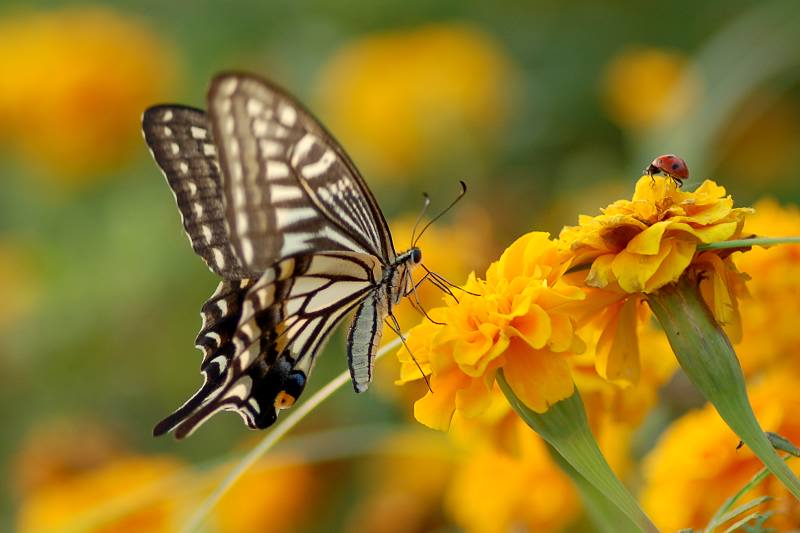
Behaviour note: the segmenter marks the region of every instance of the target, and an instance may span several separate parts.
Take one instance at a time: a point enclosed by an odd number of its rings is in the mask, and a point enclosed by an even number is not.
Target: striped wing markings
[[[223,184],[227,218],[234,247],[244,263],[254,269],[263,271],[280,258],[317,250],[337,250],[369,253],[387,261],[395,256],[387,227],[374,199],[352,163],[336,142],[303,107],[283,90],[253,76],[235,73],[218,75],[212,82],[208,97],[209,116],[218,147],[224,177]],[[329,182],[337,184],[342,178],[350,191],[324,211],[319,207],[327,203],[309,195]],[[300,170],[292,164],[292,157],[298,153],[298,143],[305,138],[313,154],[305,153]],[[301,171],[313,174],[316,167],[315,184],[311,189],[302,186]],[[351,218],[356,215],[361,220],[357,225],[343,222],[343,213]],[[338,205],[346,201],[358,205],[357,211]],[[311,155],[320,156],[312,160]]]
[[[185,231],[195,252],[200,256],[212,271],[227,279],[240,279],[248,277],[257,277],[257,273],[245,269],[235,254],[229,240],[221,188],[220,169],[215,144],[208,127],[207,118],[203,111],[180,105],[162,105],[148,108],[143,115],[142,122],[144,137],[157,164],[162,171],[174,195]]]
[[[233,339],[241,314],[242,304],[249,289],[257,280],[244,279],[246,280],[222,280],[215,291],[202,307],[201,312],[202,324],[201,329],[195,340],[196,347],[202,351],[203,355],[201,366],[204,382],[198,391],[174,412],[156,425],[153,435],[160,435],[169,431],[208,400],[223,382],[235,353]]]
[[[249,288],[243,302],[238,326],[233,338],[235,352],[225,377],[198,407],[177,424],[176,437],[181,438],[187,436],[212,415],[221,410],[232,410],[238,413],[249,427],[263,429],[274,422],[280,409],[290,407],[302,392],[319,351],[336,325],[373,290],[380,279],[381,263],[371,255],[348,252],[328,252],[285,259],[269,270]]]
[[[345,161],[336,158],[334,149],[325,143],[324,139],[313,133],[307,133],[291,148],[290,167],[294,170],[300,184],[321,212],[331,221],[335,221],[350,235],[364,235],[375,248],[379,247],[382,241],[382,237],[367,203],[361,196],[357,181],[351,173]]]

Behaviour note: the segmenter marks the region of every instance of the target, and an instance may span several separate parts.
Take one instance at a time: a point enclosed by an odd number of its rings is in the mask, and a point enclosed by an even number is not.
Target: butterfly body
[[[421,252],[416,246],[403,253],[396,253],[386,222],[367,185],[341,147],[307,110],[283,90],[266,81],[247,74],[233,73],[217,75],[208,92],[208,112],[176,104],[151,107],[144,113],[143,126],[146,141],[174,193],[185,229],[194,250],[223,281],[201,310],[203,324],[195,343],[204,353],[201,369],[205,383],[186,403],[156,426],[155,435],[174,430],[178,439],[186,436],[220,410],[235,410],[250,428],[264,428],[274,423],[280,410],[292,406],[304,389],[318,353],[335,327],[349,314],[356,313],[347,337],[348,362],[356,392],[366,391],[372,376],[372,365],[385,319],[413,286],[411,272],[421,261]]]

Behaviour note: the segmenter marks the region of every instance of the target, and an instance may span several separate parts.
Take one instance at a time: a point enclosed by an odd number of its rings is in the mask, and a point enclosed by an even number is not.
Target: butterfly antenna
[[[430,275],[432,283],[435,280],[439,284],[434,283],[436,286],[441,288],[441,286],[447,287],[448,286],[459,290],[467,294],[475,296],[480,296],[480,294],[469,291],[458,285],[451,282],[445,278],[441,275],[435,272],[430,270],[423,264],[421,264],[422,268],[426,270],[427,274],[425,276]],[[452,291],[447,290],[448,293],[452,296]]]
[[[398,336],[414,362],[421,374],[423,379],[424,380],[429,391],[433,393],[429,380],[427,376],[422,369],[419,363],[408,346],[405,338],[402,333],[400,326],[395,316],[391,312],[388,316],[394,324],[387,322],[386,323],[393,332],[398,335]]]
[[[415,242],[415,237],[417,229],[419,225],[427,211],[431,203],[430,197],[427,193],[423,192],[424,202],[422,209],[418,215],[412,230],[411,241],[411,247],[413,247]]]
[[[416,245],[416,242],[420,239],[422,235],[427,229],[429,227],[446,213],[457,203],[461,200],[466,193],[467,189],[466,185],[464,181],[459,181],[461,187],[461,191],[453,201],[444,209],[437,215],[426,224],[412,242],[412,247]]]
[[[417,286],[425,280],[428,276],[427,272],[420,281],[421,282],[415,284],[412,279],[411,288],[411,292],[413,296],[409,301],[414,308],[422,314],[432,323],[438,325],[445,325],[445,323],[437,321],[431,318],[422,304],[419,298],[417,291]],[[408,274],[408,270],[406,270],[407,275],[410,276],[410,274]]]

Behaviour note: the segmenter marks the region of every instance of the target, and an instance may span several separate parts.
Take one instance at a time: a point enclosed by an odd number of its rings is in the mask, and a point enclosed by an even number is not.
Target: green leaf
[[[583,404],[577,389],[569,398],[555,403],[544,413],[537,413],[528,408],[514,393],[500,369],[497,376],[498,384],[512,407],[521,418],[549,444],[553,447],[570,467],[564,471],[574,479],[576,473],[583,479],[576,482],[579,489],[590,486],[594,489],[581,493],[586,497],[591,498],[594,510],[598,512],[607,511],[610,504],[620,510],[614,516],[606,515],[601,520],[617,520],[615,531],[658,531],[650,520],[641,509],[635,499],[615,475],[604,458],[589,428]]]
[[[697,279],[684,275],[677,283],[668,285],[647,297],[650,306],[666,334],[679,363],[689,378],[715,408],[726,423],[798,500],[800,500],[800,481],[778,455],[757,421],[747,396],[744,377],[738,360],[729,340],[718,324],[700,294]]]

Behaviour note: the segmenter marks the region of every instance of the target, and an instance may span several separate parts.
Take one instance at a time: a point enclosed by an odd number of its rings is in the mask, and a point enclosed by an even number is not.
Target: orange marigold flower
[[[695,101],[700,82],[687,65],[687,59],[678,52],[655,48],[636,48],[627,50],[614,58],[607,67],[603,81],[603,94],[605,106],[611,118],[621,126],[633,129],[641,129],[679,120]],[[676,89],[683,89],[682,93],[676,94]]]
[[[673,423],[662,436],[658,444],[644,460],[644,487],[640,497],[644,508],[662,531],[673,531],[689,527],[699,529],[707,525],[708,521],[725,500],[744,486],[763,466],[748,448],[736,449],[739,439],[725,424],[710,404],[703,409],[688,413]],[[794,442],[800,442],[800,420],[797,416],[800,404],[800,374],[785,372],[773,372],[749,390],[752,404],[764,430],[776,432]],[[776,511],[766,525],[779,531],[785,531],[800,526],[800,506],[779,481],[771,476],[747,493],[739,503],[744,503],[764,494],[775,498],[754,510],[763,511],[770,509]],[[800,462],[792,460],[787,464],[796,472],[800,471]]]
[[[578,517],[580,509],[578,496],[569,478],[557,465],[550,455],[543,440],[518,419],[515,425],[518,447],[514,455],[489,446],[478,445],[460,461],[454,477],[446,492],[446,509],[458,526],[466,531],[483,533],[502,532],[519,529],[529,531],[560,531]]]
[[[8,139],[27,160],[48,170],[48,176],[66,185],[81,185],[94,174],[107,170],[135,152],[141,142],[138,124],[144,108],[166,95],[175,78],[176,69],[173,50],[142,22],[103,8],[83,7],[14,14],[0,19],[0,120],[4,124],[0,136]]]
[[[514,69],[508,56],[497,41],[481,30],[464,24],[438,24],[362,37],[337,51],[322,70],[319,81],[321,113],[356,157],[365,172],[374,177],[420,175],[420,169],[432,161],[441,162],[445,156],[450,166],[479,163],[483,153],[503,126],[509,113],[510,92],[515,85]]]
[[[753,374],[776,364],[790,364],[800,369],[800,330],[797,326],[797,318],[800,314],[800,245],[782,245],[765,248],[754,247],[746,253],[734,255],[737,267],[751,278],[747,284],[751,298],[744,302],[741,309],[742,323],[742,340],[735,348],[745,374]],[[800,235],[800,210],[795,206],[783,207],[773,200],[762,200],[755,204],[755,214],[746,221],[744,234],[774,237]]]
[[[139,531],[166,532],[175,531],[180,517],[180,505],[174,493],[162,490],[158,492],[159,487],[182,470],[183,466],[178,460],[168,457],[129,456],[113,460],[96,469],[53,482],[34,491],[25,498],[19,509],[17,520],[18,532],[65,530],[81,522],[92,524],[86,531],[98,532],[135,532]],[[97,511],[104,507],[121,511],[105,516]],[[129,510],[126,505],[133,504]]]
[[[423,372],[430,375],[431,390],[415,404],[415,416],[422,423],[438,429],[447,429],[455,411],[468,418],[481,415],[490,405],[496,369],[503,368],[507,380],[517,396],[534,411],[543,412],[553,403],[568,397],[574,392],[568,356],[584,348],[574,329],[568,306],[585,297],[581,290],[562,281],[566,266],[555,242],[546,233],[532,232],[516,240],[487,271],[485,281],[471,274],[465,288],[477,296],[465,295],[457,302],[447,299],[447,305],[430,311],[431,318],[445,325],[425,322],[411,330],[409,346]],[[400,350],[399,356],[403,364],[400,383],[422,377],[407,351]]]
[[[312,515],[311,508],[316,502],[315,497],[319,487],[319,477],[312,465],[302,462],[302,458],[285,456],[286,465],[272,464],[268,461],[262,461],[251,467],[224,495],[214,509],[215,532],[224,533],[236,533],[250,531],[257,531],[263,533],[277,533],[301,529],[309,520]],[[214,486],[219,482],[219,478],[214,477]]]
[[[734,340],[738,338],[739,324],[737,298],[744,292],[743,277],[734,267],[729,253],[697,252],[698,244],[741,238],[745,216],[753,211],[748,208],[736,208],[724,188],[708,180],[693,192],[680,190],[669,178],[643,176],[638,182],[632,199],[615,201],[595,217],[581,216],[577,226],[565,227],[560,234],[560,242],[573,265],[591,265],[588,275],[578,272],[571,278],[587,287],[587,299],[580,310],[583,324],[593,319],[602,332],[597,344],[597,370],[607,379],[635,382],[639,374],[639,341],[631,332],[650,315],[643,304],[643,296],[679,279],[690,267],[702,273],[701,290],[715,316]]]

